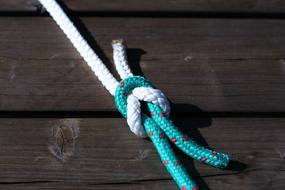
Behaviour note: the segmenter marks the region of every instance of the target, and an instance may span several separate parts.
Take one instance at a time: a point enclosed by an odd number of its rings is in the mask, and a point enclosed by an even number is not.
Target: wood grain
[[[153,147],[151,142],[136,137],[129,131],[124,120],[120,119],[0,119],[0,126],[0,162],[1,176],[0,188],[7,189],[110,189],[176,189],[175,184],[163,167]],[[179,119],[174,122],[201,144],[207,144],[216,149],[230,153],[233,159],[238,160],[248,166],[244,171],[223,170],[215,169],[196,162],[194,167],[192,160],[178,151],[179,156],[187,166],[191,175],[195,176],[195,180],[199,182],[200,186],[206,189],[208,184],[212,189],[255,190],[264,188],[271,189],[285,189],[284,172],[285,132],[284,127],[285,119],[237,118],[198,118],[194,119]],[[54,150],[60,146],[60,151],[55,154]],[[56,132],[60,127],[60,132],[57,137]],[[62,159],[62,154],[70,154]]]
[[[37,9],[37,7],[40,3],[39,4],[38,0],[16,0],[10,1],[0,0],[0,11],[28,11],[35,12]]]
[[[239,12],[252,13],[256,12],[261,13],[280,13],[284,12],[285,8],[285,4],[283,1],[275,0],[241,0],[237,1],[233,0],[228,1],[222,0],[209,0],[205,1],[185,0],[154,0],[150,1],[132,0],[118,0],[114,1],[96,0],[64,0],[64,2],[71,10],[76,11],[103,11],[101,12],[115,11],[132,12],[136,11],[143,12],[155,11],[178,12]],[[39,4],[37,0],[16,0],[10,1],[0,0],[0,11],[36,11]]]
[[[131,0],[106,1],[102,0],[63,0],[75,16],[84,15],[78,23],[82,33],[86,34],[89,42],[96,50],[113,73],[111,39],[123,38],[127,41],[130,64],[136,74],[145,75],[158,88],[165,92],[174,105],[174,122],[185,132],[198,143],[230,154],[234,161],[227,170],[220,170],[195,162],[175,148],[178,155],[202,190],[216,189],[227,190],[276,190],[285,189],[285,131],[284,127],[285,121],[285,24],[284,19],[267,19],[283,17],[285,2],[277,0],[241,0],[237,1],[213,0],[202,1],[184,0],[155,0],[151,1]],[[43,10],[37,0],[0,0],[0,172],[0,189],[11,190],[65,189],[84,190],[135,190],[156,189],[172,190],[178,188],[162,165],[152,144],[149,140],[137,138],[130,132],[124,119],[116,118],[113,100],[52,19],[41,14]],[[17,118],[2,118],[7,116],[12,117],[30,117],[25,119]],[[181,117],[181,111],[188,115],[192,117]],[[189,112],[198,112],[202,114],[194,115]],[[42,115],[55,118],[40,118]],[[209,119],[209,115],[220,116]],[[194,18],[195,14],[204,18]],[[228,19],[234,16],[241,19]],[[85,30],[83,24],[87,27],[90,33]],[[78,117],[68,119],[64,116]],[[88,116],[97,118],[79,118]],[[263,114],[268,118],[260,118]]]
[[[185,106],[194,105],[205,111],[216,112],[283,112],[285,107],[284,65],[285,61],[285,24],[284,20],[194,19],[186,19],[178,18],[174,19],[120,18],[83,18],[84,23],[111,61],[112,53],[110,45],[111,40],[117,38],[123,38],[127,41],[130,64],[136,74],[144,74],[158,88],[165,92],[178,110],[185,110]],[[0,34],[0,110],[32,110],[36,110],[108,111],[115,111],[113,99],[101,85],[62,32],[50,18],[6,18],[0,20],[0,26],[5,29]],[[111,69],[115,73],[111,63],[107,61],[106,63]],[[194,111],[186,108],[186,112]],[[179,105],[185,105],[182,109]],[[92,45],[96,42],[90,41]]]

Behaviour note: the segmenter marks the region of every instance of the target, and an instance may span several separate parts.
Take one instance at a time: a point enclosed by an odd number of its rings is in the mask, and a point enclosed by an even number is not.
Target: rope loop
[[[118,109],[126,119],[131,129],[136,135],[144,137],[148,136],[154,144],[164,165],[178,185],[181,190],[198,190],[197,186],[187,173],[185,168],[177,158],[170,144],[172,142],[185,153],[195,159],[207,164],[217,167],[223,168],[227,166],[229,162],[229,156],[226,154],[207,149],[197,144],[186,135],[179,130],[168,117],[170,110],[169,102],[164,94],[159,90],[154,88],[149,81],[140,76],[133,76],[132,72],[128,65],[126,50],[122,39],[112,41],[114,63],[122,81],[119,83],[107,68],[102,61],[89,45],[68,17],[56,0],[39,0],[47,10],[75,47],[86,62],[108,91],[115,96],[115,102]],[[150,117],[141,113],[140,101],[146,101],[150,112]]]
[[[138,110],[134,110],[134,105],[129,106],[129,102],[135,101],[136,106],[140,104],[138,98],[133,95],[133,91],[137,88],[153,88],[151,83],[143,77],[139,76],[131,76],[122,80],[116,88],[115,97],[115,104],[122,115],[128,120],[139,120],[144,130],[140,128],[130,128],[133,132],[141,136],[149,136],[153,142],[161,158],[167,169],[171,174],[181,189],[196,189],[196,185],[187,173],[183,165],[180,163],[165,137],[167,137],[180,149],[185,153],[197,160],[209,165],[220,168],[226,168],[229,162],[229,156],[226,154],[214,151],[203,147],[199,145],[192,140],[185,134],[176,127],[166,114],[165,110],[163,110],[159,103],[155,103],[148,101],[147,105],[150,112],[150,117],[141,113],[140,107]],[[136,113],[133,115],[129,115],[129,113]]]
[[[138,136],[143,137],[147,136],[142,120],[141,122],[142,117],[140,101],[150,102],[159,106],[163,111],[166,116],[169,116],[170,110],[170,106],[169,102],[164,94],[160,90],[153,88],[152,84],[147,80],[143,77],[139,76],[132,76],[126,78],[120,82],[118,86],[116,91],[115,98],[116,103],[119,110],[126,119],[127,117],[127,122],[129,126],[131,131]]]

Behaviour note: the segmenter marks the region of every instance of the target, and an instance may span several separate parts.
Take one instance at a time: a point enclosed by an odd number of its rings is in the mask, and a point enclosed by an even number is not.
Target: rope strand
[[[198,190],[197,185],[187,173],[185,168],[179,161],[171,147],[170,141],[174,143],[179,148],[188,155],[199,161],[215,167],[223,168],[227,166],[229,162],[229,155],[218,152],[202,147],[196,143],[178,129],[169,118],[170,106],[168,99],[160,90],[153,87],[150,82],[139,76],[133,76],[128,64],[125,47],[122,40],[114,40],[112,44],[113,50],[113,57],[116,68],[122,80],[120,84],[114,77],[106,67],[101,60],[87,43],[56,1],[54,0],[39,0],[47,10],[72,43],[77,50],[93,71],[105,87],[115,98],[115,102],[118,109],[126,119],[131,131],[142,138],[148,136],[152,141],[164,165],[178,185],[181,190]],[[141,113],[140,101],[147,102],[151,117]],[[169,141],[165,138],[168,137]]]
[[[94,73],[102,83],[105,88],[114,96],[115,92],[118,82],[105,66],[102,61],[92,49],[87,42],[82,36],[71,21],[67,16],[63,10],[55,0],[39,0],[49,13],[58,25],[66,35],[83,58],[90,67]]]

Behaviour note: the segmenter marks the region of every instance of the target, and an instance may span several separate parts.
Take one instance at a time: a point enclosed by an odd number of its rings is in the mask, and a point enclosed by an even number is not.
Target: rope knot
[[[202,147],[193,141],[185,134],[176,127],[170,119],[166,117],[170,110],[168,100],[161,91],[154,89],[150,82],[141,77],[133,75],[128,65],[125,47],[122,40],[114,40],[112,44],[114,52],[113,55],[116,68],[123,81],[120,84],[109,71],[79,32],[60,6],[55,0],[40,0],[40,1],[70,40],[78,51],[94,72],[95,74],[110,93],[115,96],[116,106],[122,114],[127,119],[132,131],[139,136],[144,136],[148,135],[156,148],[164,165],[182,190],[197,189],[197,186],[187,173],[185,169],[176,156],[169,143],[167,137],[180,149],[185,153],[197,160],[210,165],[223,168],[228,166],[229,161],[229,155],[221,153]],[[148,101],[147,105],[151,113],[149,117],[141,113],[139,100]]]
[[[142,115],[141,110],[140,101],[143,101],[157,105],[161,108],[162,112],[161,113],[157,113],[159,117],[165,117],[169,116],[170,110],[170,105],[168,100],[164,94],[158,89],[155,89],[150,82],[143,77],[139,76],[130,76],[121,81],[118,86],[116,90],[115,99],[116,104],[119,110],[126,119],[127,117],[127,122],[132,132],[141,137],[146,137],[147,135],[142,121],[142,117],[146,117],[146,115]],[[156,114],[151,112],[150,115]]]

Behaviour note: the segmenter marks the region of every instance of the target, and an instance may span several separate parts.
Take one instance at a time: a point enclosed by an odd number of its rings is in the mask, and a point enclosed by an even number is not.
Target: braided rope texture
[[[192,140],[185,134],[182,133],[173,123],[169,118],[165,112],[161,109],[159,105],[151,102],[147,103],[150,113],[151,117],[150,117],[142,113],[142,122],[148,135],[152,141],[159,154],[162,161],[166,167],[168,171],[179,186],[181,190],[193,190],[198,189],[197,186],[187,173],[184,167],[178,160],[170,145],[168,139],[167,141],[166,136],[180,149],[185,153],[190,156],[197,160],[212,166],[220,168],[226,168],[230,160],[228,155],[223,153],[217,152],[203,147],[199,145]],[[153,88],[152,84],[144,78],[140,76],[130,76],[121,81],[116,90],[115,95],[115,102],[118,109],[123,116],[127,119],[127,95],[132,93],[133,90],[139,87],[144,87]]]
[[[127,95],[127,115],[126,119],[131,131],[135,134],[140,137],[147,137],[147,134],[143,125],[141,121],[141,106],[140,101],[151,102],[159,105],[168,116],[170,112],[170,105],[168,100],[164,93],[158,89],[155,89],[151,87],[138,87],[132,90],[131,94],[124,94]],[[124,40],[120,39],[112,40],[113,53],[113,57],[116,68],[119,74],[122,79],[133,76],[128,64],[125,45]],[[123,86],[123,83],[119,84]]]
[[[80,33],[61,7],[55,0],[39,0],[42,4],[47,10],[58,25],[66,35],[83,58],[90,67],[94,73],[102,83],[105,88],[113,95],[115,94],[116,88],[118,86],[118,82],[103,63],[101,59],[97,55]],[[169,103],[164,95],[161,91],[157,89],[147,88],[141,87],[143,88],[136,88],[131,95],[128,96],[128,114],[127,121],[131,131],[138,136],[143,137],[147,136],[145,129],[141,123],[141,119],[140,106],[139,100],[146,101],[151,101],[154,103],[158,102],[158,103],[167,114],[170,110]],[[120,39],[112,41],[114,63],[119,74],[122,79],[129,77],[133,75],[128,65],[127,57],[123,40]]]
[[[39,0],[41,3],[47,10],[52,17],[68,38],[86,62],[90,67],[94,73],[102,83],[105,88],[113,95],[114,95],[118,82],[103,63],[102,61],[97,55],[87,42],[79,32],[75,26],[65,13],[63,9],[60,6],[55,0]]]
[[[136,135],[141,136],[148,135],[154,144],[165,166],[179,186],[181,190],[197,190],[197,186],[187,173],[183,165],[179,162],[172,149],[169,142],[166,138],[167,137],[179,148],[187,154],[200,161],[213,166],[222,168],[227,166],[229,161],[229,156],[223,153],[219,153],[205,148],[197,144],[175,127],[171,120],[169,120],[168,115],[170,111],[169,103],[165,95],[159,89],[154,89],[150,82],[139,76],[133,76],[128,66],[125,52],[125,48],[122,41],[114,41],[112,45],[114,50],[114,61],[119,74],[123,80],[119,83],[105,66],[102,61],[91,48],[59,5],[55,0],[39,0],[44,6],[78,51],[108,91],[115,96],[115,101],[118,108],[122,115],[126,118],[131,129]],[[139,100],[146,101],[149,109],[151,117],[141,114]]]
[[[127,57],[126,52],[125,46],[124,44],[124,40],[122,39],[117,39],[112,41],[113,53],[113,58],[116,68],[117,71],[122,79],[132,76],[134,76],[133,75],[128,65]]]
[[[130,94],[123,94],[128,97],[127,98],[127,121],[131,131],[140,137],[146,137],[147,135],[144,126],[142,125],[141,118],[141,106],[140,101],[149,102],[153,102],[151,103],[156,104],[167,114],[165,115],[169,115],[170,111],[170,105],[166,97],[160,90],[152,88],[153,87],[137,87],[130,92]],[[121,86],[124,83],[120,83]]]

